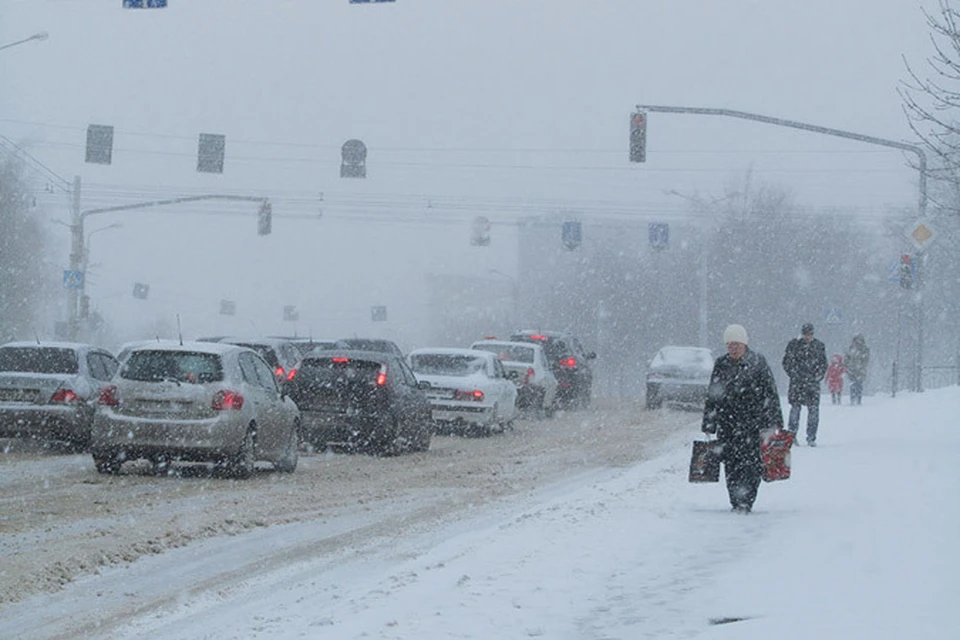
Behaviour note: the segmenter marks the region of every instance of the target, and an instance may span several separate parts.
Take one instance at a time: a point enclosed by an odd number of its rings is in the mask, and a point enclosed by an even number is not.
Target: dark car
[[[303,358],[285,385],[286,391],[301,410],[303,441],[319,449],[335,447],[386,455],[429,449],[432,431],[431,406],[412,371],[399,355],[380,352],[340,349],[327,351],[317,351]]]
[[[590,361],[596,358],[596,352],[586,352],[578,339],[570,333],[558,331],[542,331],[524,330],[516,332],[509,337],[511,341],[529,342],[541,345],[546,355],[547,361],[558,383],[557,398],[560,407],[569,409],[585,407],[590,404],[592,395],[593,373]]]
[[[15,342],[0,346],[0,437],[31,438],[47,442],[58,441],[67,443],[79,450],[88,447],[96,405],[101,389],[107,385],[119,366],[113,355],[105,350],[84,343],[36,342]]]
[[[342,338],[337,341],[338,348],[386,353],[394,354],[400,357],[404,357],[404,353],[397,344],[390,340],[385,339],[363,338]]]
[[[335,339],[327,339],[306,337],[268,336],[274,338],[285,339],[292,343],[300,352],[302,357],[317,349],[326,350],[337,347],[338,341]]]
[[[278,383],[282,382],[294,367],[301,357],[301,352],[295,345],[286,339],[278,338],[253,338],[225,337],[218,339],[219,343],[238,345],[254,350],[264,359],[274,372]]]

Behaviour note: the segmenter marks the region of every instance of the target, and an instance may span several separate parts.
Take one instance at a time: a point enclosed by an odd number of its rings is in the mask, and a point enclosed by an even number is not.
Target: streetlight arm
[[[816,125],[730,109],[657,105],[637,105],[638,111],[724,116],[761,122],[778,126],[788,127],[832,136],[845,138],[876,145],[895,148],[916,154],[918,163],[920,196],[919,203],[920,218],[925,217],[927,201],[927,160],[925,150],[917,145]]]
[[[32,35],[26,38],[4,45],[0,46],[0,50],[6,49],[12,47],[28,42],[35,40],[45,40],[49,37],[47,32],[40,32]]]

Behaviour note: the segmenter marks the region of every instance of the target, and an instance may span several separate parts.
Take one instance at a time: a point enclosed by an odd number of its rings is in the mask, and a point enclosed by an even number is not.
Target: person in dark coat
[[[764,356],[749,349],[746,329],[740,325],[729,325],[723,333],[728,353],[715,361],[706,399],[701,430],[706,433],[715,435],[723,446],[721,456],[729,499],[734,512],[749,513],[755,501],[763,470],[761,455],[761,432],[768,429],[782,429],[783,421],[780,400],[773,374]]]
[[[802,405],[808,408],[806,438],[808,446],[815,446],[819,423],[820,386],[828,367],[824,344],[814,337],[814,326],[810,323],[805,323],[802,327],[800,337],[790,340],[786,348],[782,363],[783,367],[789,378],[788,401],[791,406],[788,421],[788,429],[796,435],[798,431]]]
[[[862,334],[856,334],[844,356],[844,366],[851,382],[850,389],[850,403],[860,405],[862,400],[863,384],[867,374],[867,368],[869,363],[870,351]]]

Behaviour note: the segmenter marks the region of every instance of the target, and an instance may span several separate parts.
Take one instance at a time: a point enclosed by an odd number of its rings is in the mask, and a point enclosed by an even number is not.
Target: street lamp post
[[[4,45],[0,45],[0,50],[9,48],[32,41],[41,41],[46,40],[49,36],[47,32],[38,32],[26,38],[10,43]]]
[[[86,234],[86,238],[84,244],[84,253],[82,263],[82,270],[83,276],[81,282],[80,294],[81,302],[81,306],[88,304],[84,301],[87,297],[85,292],[88,278],[90,249],[92,236],[98,233],[109,230],[123,227],[122,223],[116,222],[109,225],[95,229]]]

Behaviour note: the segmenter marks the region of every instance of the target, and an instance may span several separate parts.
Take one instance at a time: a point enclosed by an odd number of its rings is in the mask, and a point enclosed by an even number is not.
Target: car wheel
[[[104,454],[98,454],[94,453],[93,456],[94,461],[97,472],[103,474],[118,475],[123,462],[118,455]]]
[[[234,457],[231,462],[230,469],[235,477],[243,479],[248,478],[254,473],[255,465],[255,439],[256,431],[255,426],[251,424],[246,431],[244,438],[239,451]]]
[[[662,399],[660,396],[659,385],[652,384],[648,384],[646,394],[646,408],[652,410],[660,409],[662,405]]]
[[[428,418],[425,422],[419,422],[418,425],[419,433],[418,431],[417,451],[427,451],[430,447],[432,435],[434,431],[434,426],[431,419]]]
[[[275,469],[280,472],[291,473],[295,471],[298,464],[300,443],[301,443],[301,426],[299,421],[295,421],[292,432],[283,456],[279,461],[275,463]]]

